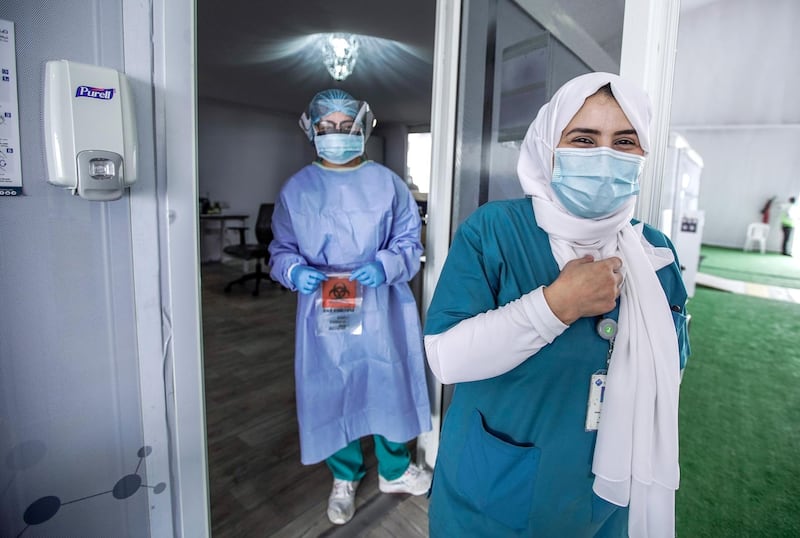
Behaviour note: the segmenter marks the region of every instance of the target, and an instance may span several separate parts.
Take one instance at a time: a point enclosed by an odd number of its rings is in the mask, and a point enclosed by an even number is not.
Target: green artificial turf
[[[800,253],[797,257],[785,256],[778,253],[762,253],[755,251],[744,252],[740,249],[733,249],[703,245],[701,249],[701,256],[700,271],[712,275],[730,279],[776,286],[794,288],[800,288]]]
[[[680,401],[680,440],[681,484],[676,496],[676,523],[678,538],[800,537],[800,305],[698,287],[688,306],[691,316],[690,335],[692,351],[682,382]],[[761,268],[766,275],[777,261],[770,255],[742,262],[740,253],[711,249],[700,269],[706,272],[709,261],[728,278],[743,268]],[[738,273],[738,279],[765,283],[763,275]]]

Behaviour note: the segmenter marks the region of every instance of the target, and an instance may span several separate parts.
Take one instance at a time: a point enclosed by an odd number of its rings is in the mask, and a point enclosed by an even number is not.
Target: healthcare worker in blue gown
[[[299,123],[315,147],[318,158],[286,181],[277,200],[272,221],[271,276],[287,288],[299,291],[296,324],[295,378],[302,464],[312,464],[325,460],[334,477],[327,513],[332,523],[343,524],[353,518],[356,487],[365,473],[360,438],[373,435],[378,464],[379,488],[382,492],[421,495],[429,490],[431,473],[412,463],[406,442],[431,428],[421,329],[417,305],[407,282],[419,271],[422,248],[420,240],[421,222],[416,204],[405,182],[387,168],[365,158],[365,144],[375,121],[367,103],[358,101],[342,90],[332,89],[315,94]],[[321,284],[336,275],[359,285],[362,291],[360,314],[349,313],[341,319],[321,311]]]
[[[615,74],[591,73],[566,82],[540,110],[523,140],[517,171],[525,198],[486,203],[466,219],[455,236],[426,317],[425,345],[432,370],[442,383],[456,385],[444,420],[429,506],[431,537],[674,537],[674,493],[678,486],[678,389],[688,349],[685,305],[687,297],[674,249],[664,234],[632,218],[642,167],[650,148],[650,105],[645,92]]]

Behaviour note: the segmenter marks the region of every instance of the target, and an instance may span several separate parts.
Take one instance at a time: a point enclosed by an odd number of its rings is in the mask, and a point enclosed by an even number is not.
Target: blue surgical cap
[[[358,112],[359,102],[346,92],[339,89],[328,89],[317,93],[312,99],[308,108],[308,113],[312,126],[326,116],[334,112],[341,112],[355,119]]]

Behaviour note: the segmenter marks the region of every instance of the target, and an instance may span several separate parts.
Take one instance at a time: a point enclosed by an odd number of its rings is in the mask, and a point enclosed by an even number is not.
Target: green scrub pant
[[[411,461],[410,453],[406,444],[390,442],[381,435],[374,435],[375,452],[378,463],[378,474],[387,480],[394,480],[403,475]],[[354,440],[344,448],[338,451],[325,460],[335,479],[351,481],[361,480],[365,474],[366,470],[364,466],[360,440]]]

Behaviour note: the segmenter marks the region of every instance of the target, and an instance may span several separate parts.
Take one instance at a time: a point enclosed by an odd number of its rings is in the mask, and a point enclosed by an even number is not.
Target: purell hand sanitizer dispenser
[[[61,60],[46,63],[44,93],[44,132],[48,180],[51,184],[71,189],[73,193],[88,200],[108,201],[120,198],[126,188],[135,181],[137,176],[137,139],[131,94],[126,76],[113,69]]]

